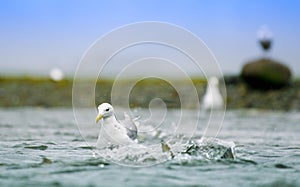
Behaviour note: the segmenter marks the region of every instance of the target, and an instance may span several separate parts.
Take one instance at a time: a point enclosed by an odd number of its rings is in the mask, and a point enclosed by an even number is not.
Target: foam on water
[[[96,150],[94,150],[96,154],[95,155],[99,158],[123,165],[137,167],[148,166],[157,164],[174,159],[179,161],[183,159],[197,160],[204,159],[212,160],[225,159],[235,159],[234,146],[235,146],[233,142],[228,142],[213,138],[204,138],[199,141],[194,142],[192,141],[184,144],[179,140],[178,142],[170,144],[171,143],[166,143],[169,149],[170,150],[164,150],[162,146],[165,144],[161,144],[145,145],[139,144],[127,145]]]

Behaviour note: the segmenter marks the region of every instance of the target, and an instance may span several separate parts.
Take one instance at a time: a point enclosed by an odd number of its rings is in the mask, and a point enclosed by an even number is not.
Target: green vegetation
[[[0,107],[7,107],[33,106],[46,107],[72,107],[72,94],[73,80],[69,79],[56,82],[46,78],[11,77],[0,77]],[[293,82],[291,86],[282,88],[277,90],[256,90],[249,87],[239,79],[237,78],[238,81],[230,82],[226,84],[227,95],[226,99],[227,103],[227,108],[252,108],[290,110],[300,110],[300,81]],[[119,86],[120,90],[114,90],[113,96],[118,99],[117,101],[122,105],[129,101],[130,107],[148,107],[150,101],[155,98],[161,98],[169,108],[176,108],[181,107],[181,105],[178,93],[171,83],[163,80],[153,78],[140,81],[134,84],[128,95],[122,93],[123,88],[128,88],[128,85],[132,84],[132,80],[125,80],[121,81]],[[113,80],[100,80],[96,82],[95,91],[96,103],[92,103],[93,106],[104,102],[111,102],[111,95]],[[194,77],[192,81],[196,89],[200,102],[205,92],[206,83],[205,79]],[[186,80],[176,80],[176,86],[185,92],[185,98],[189,101],[191,91]],[[191,108],[195,108],[195,104],[191,98],[186,107]],[[87,90],[82,90],[83,93],[90,94]],[[86,79],[82,82],[88,82]],[[94,81],[89,81],[90,84]]]

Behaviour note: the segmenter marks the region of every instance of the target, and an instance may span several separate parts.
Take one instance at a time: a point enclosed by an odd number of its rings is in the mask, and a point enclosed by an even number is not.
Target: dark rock
[[[289,85],[291,80],[291,73],[290,69],[286,66],[278,62],[274,61],[270,59],[262,58],[263,59],[256,60],[248,63],[244,65],[241,75],[242,79],[252,87],[256,89],[261,89],[265,90],[270,89],[278,89]]]

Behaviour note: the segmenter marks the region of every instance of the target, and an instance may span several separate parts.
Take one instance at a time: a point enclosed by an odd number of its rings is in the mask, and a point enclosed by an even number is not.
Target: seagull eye
[[[109,111],[109,108],[108,108],[104,111]]]

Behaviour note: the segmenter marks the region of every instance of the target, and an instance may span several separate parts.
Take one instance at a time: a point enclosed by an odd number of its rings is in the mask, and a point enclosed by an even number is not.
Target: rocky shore
[[[52,81],[46,78],[12,78],[2,77],[0,80],[0,107],[18,107],[27,106],[50,107],[72,107],[72,91],[73,81],[68,79],[57,82]],[[237,77],[225,77],[227,94],[226,99],[227,105],[227,109],[252,108],[271,110],[300,110],[300,81],[293,81],[291,85],[277,90],[256,90],[249,87],[241,80]],[[130,107],[148,107],[150,101],[155,98],[162,98],[168,107],[173,108],[182,107],[178,94],[175,88],[171,86],[168,82],[156,79],[144,80],[137,83],[131,90],[129,96],[118,92],[112,95],[119,100],[122,106],[122,101],[129,100]],[[97,82],[95,89],[96,101],[95,105],[104,102],[110,102],[111,98],[112,80],[102,80]],[[192,99],[189,101],[191,91],[184,81],[178,81],[179,90],[184,90],[184,97],[187,101],[185,107],[193,108],[195,104]],[[193,79],[193,84],[197,91],[200,102],[205,92],[206,81],[200,78],[198,79]],[[126,87],[126,80],[122,86]],[[86,94],[91,94],[87,92]]]

